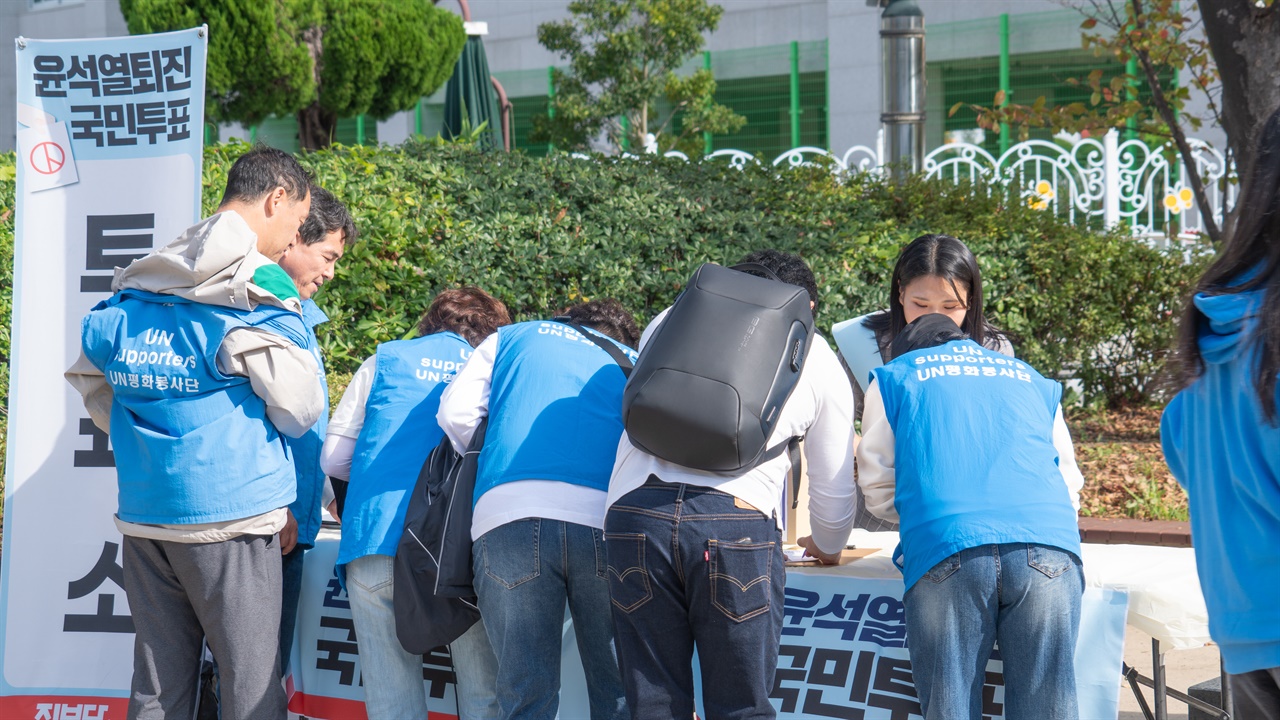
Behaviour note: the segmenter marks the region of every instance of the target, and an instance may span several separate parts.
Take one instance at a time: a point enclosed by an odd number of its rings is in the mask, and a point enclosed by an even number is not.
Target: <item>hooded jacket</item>
[[[227,211],[200,222],[169,245],[117,271],[113,284],[116,295],[96,307],[85,319],[81,357],[65,376],[81,393],[96,425],[113,434],[121,483],[121,531],[131,523],[170,525],[233,523],[287,506],[294,494],[293,466],[277,433],[298,437],[316,422],[324,404],[316,361],[307,350],[297,291],[285,271],[256,250],[257,237],[239,215]],[[223,503],[194,479],[202,470],[190,466],[187,451],[204,462],[211,453],[198,449],[200,432],[224,422],[242,440],[259,436],[264,441],[251,448],[233,448],[237,464],[219,468],[236,486]],[[203,467],[210,483],[217,483],[216,462]],[[171,385],[179,375],[185,384],[179,395]],[[152,331],[166,343],[147,345]],[[254,481],[270,477],[269,489]],[[179,355],[186,359],[180,367],[171,361]]]
[[[1250,340],[1262,305],[1263,291],[1218,295],[1197,294],[1193,302],[1206,317],[1199,330],[1199,345],[1205,366],[1202,376],[1174,397],[1162,415],[1161,444],[1170,470],[1188,493],[1191,525],[1199,578],[1208,610],[1211,636],[1219,646],[1226,671],[1236,674],[1280,666],[1280,427],[1266,421],[1253,381],[1258,352]]]

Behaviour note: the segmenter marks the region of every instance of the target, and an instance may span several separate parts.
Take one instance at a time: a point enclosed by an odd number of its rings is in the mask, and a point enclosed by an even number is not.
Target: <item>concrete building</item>
[[[822,147],[840,154],[853,145],[875,146],[880,123],[881,46],[877,0],[719,0],[725,12],[719,28],[708,37],[704,57],[691,59],[691,67],[709,64],[718,81],[717,100],[749,118],[746,128],[737,135],[712,137],[713,149],[736,148],[771,158],[797,144]],[[1080,13],[1057,0],[917,0],[926,17],[927,97],[926,148],[933,148],[952,138],[976,141],[997,152],[999,139],[977,130],[968,108],[949,118],[948,109],[957,102],[990,105],[999,86],[1002,15],[1007,15],[1010,98],[1013,102],[1030,103],[1043,94],[1050,103],[1087,99],[1088,91],[1065,83],[1100,67],[1107,76],[1124,73],[1124,65],[1081,48]],[[484,41],[492,73],[502,82],[514,104],[514,144],[536,155],[547,151],[530,140],[531,118],[547,111],[551,67],[565,62],[538,45],[536,34],[539,23],[568,18],[568,0],[469,0],[473,19],[489,24]],[[0,25],[6,35],[36,37],[86,37],[126,33],[116,0],[0,0]],[[433,136],[441,125],[443,101],[441,93],[422,101],[420,112],[409,111],[380,122],[346,123],[338,130],[344,141],[399,142],[418,130]],[[297,147],[294,119],[281,117],[254,128],[223,126],[218,136],[250,138],[289,148]],[[0,150],[14,147],[14,70],[12,53],[0,56]],[[1217,147],[1226,145],[1220,131],[1208,128],[1196,134]],[[796,98],[790,92],[793,74],[798,80]],[[1206,101],[1193,95],[1192,112]],[[440,0],[448,8],[456,0]]]

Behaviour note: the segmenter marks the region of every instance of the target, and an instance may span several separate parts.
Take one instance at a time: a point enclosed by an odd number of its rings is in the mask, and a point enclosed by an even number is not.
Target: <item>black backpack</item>
[[[451,643],[467,631],[480,617],[473,585],[471,526],[477,465],[487,426],[487,419],[482,419],[465,454],[456,453],[447,437],[430,453],[421,470],[407,509],[403,534],[395,553],[393,602],[397,637],[407,653],[422,654]]]
[[[630,442],[651,455],[691,469],[736,475],[797,446],[797,437],[771,448],[767,446],[783,407],[796,385],[815,332],[809,296],[803,288],[779,281],[774,273],[758,263],[725,268],[708,262],[695,272],[659,327],[642,350],[624,391],[623,420]],[[742,270],[765,273],[773,279],[754,276]]]

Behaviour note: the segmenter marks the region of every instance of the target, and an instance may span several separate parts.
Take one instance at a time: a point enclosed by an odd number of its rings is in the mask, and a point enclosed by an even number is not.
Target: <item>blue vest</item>
[[[456,333],[442,332],[419,338],[385,343],[377,347],[374,378],[365,406],[365,419],[354,449],[337,564],[342,565],[369,554],[395,556],[412,490],[424,461],[444,436],[435,419],[444,390],[472,353],[472,346]]]
[[[553,321],[530,321],[500,328],[492,379],[485,445],[478,462],[475,500],[500,483],[531,479],[559,481],[606,491],[623,428],[621,417],[622,395],[626,377],[609,354],[569,326]],[[634,362],[636,352],[615,342]]]
[[[873,371],[895,436],[896,508],[900,516],[900,545],[895,554],[908,589],[939,561],[964,549],[990,544],[1031,543],[1049,545],[1080,555],[1079,534],[1075,512],[1058,465],[1058,455],[1052,441],[1052,427],[1061,396],[1061,385],[1045,378],[1025,363],[964,340],[907,354]]]
[[[301,347],[306,344],[306,329],[297,313],[264,305],[251,312],[191,302],[172,296],[126,289],[95,307],[83,321],[82,342],[85,355],[104,373],[114,392],[110,433],[117,465],[120,519],[130,522],[156,524],[193,524],[237,520],[284,507],[294,500],[296,481],[293,464],[285,441],[267,418],[263,400],[254,394],[246,377],[225,375],[218,370],[216,356],[226,334],[235,328],[256,327],[282,335]]]
[[[328,387],[324,364],[318,340],[313,328],[329,319],[314,301],[309,299],[302,302],[302,319],[307,331],[307,342],[304,348],[311,352],[317,363],[326,409],[320,416],[315,425],[299,438],[284,438],[294,459],[297,481],[297,496],[290,509],[298,524],[298,544],[305,549],[313,547],[321,522],[321,502],[325,477],[320,465],[320,458],[328,422]]]

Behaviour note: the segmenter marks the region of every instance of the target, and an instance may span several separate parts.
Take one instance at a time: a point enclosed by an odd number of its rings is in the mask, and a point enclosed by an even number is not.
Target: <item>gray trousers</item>
[[[123,551],[124,584],[136,630],[133,674],[128,716],[130,720],[191,720],[195,709],[203,639],[220,663],[221,720],[285,720],[287,699],[281,684],[278,637],[281,611],[281,555],[277,538],[247,535],[223,542],[192,544],[125,537]]]
[[[1234,674],[1230,677],[1235,706],[1235,713],[1232,717],[1236,720],[1280,720],[1280,667],[1263,669],[1241,674]]]

